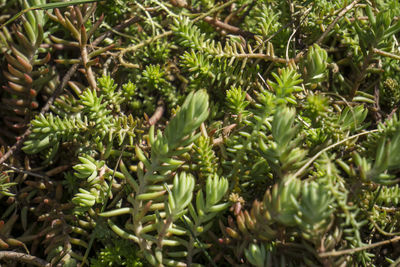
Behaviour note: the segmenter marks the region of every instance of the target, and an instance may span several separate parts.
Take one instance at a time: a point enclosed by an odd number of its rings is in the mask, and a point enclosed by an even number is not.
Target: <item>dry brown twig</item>
[[[332,30],[339,20],[341,18],[355,6],[361,0],[354,0],[347,6],[340,11],[338,15],[333,21],[327,28],[317,41],[316,43],[320,45],[322,42],[326,37],[331,30]]]
[[[44,260],[34,256],[27,254],[18,252],[10,251],[0,251],[0,260],[9,260],[27,263],[36,266],[45,267],[49,267],[52,265],[51,264]]]
[[[15,167],[3,162],[1,165],[5,166],[5,167],[14,171],[20,173],[26,174],[31,176],[40,178],[44,179],[48,179],[49,178],[45,175],[40,174],[30,171],[25,170]]]
[[[215,27],[217,27],[226,31],[233,34],[240,35],[246,38],[254,38],[255,34],[251,32],[247,31],[245,31],[237,27],[221,21],[209,16],[208,16],[203,19],[203,20],[211,25]]]
[[[148,121],[149,125],[155,125],[161,118],[165,110],[165,106],[163,101],[161,99],[159,102],[158,100],[158,105],[155,111]]]
[[[196,18],[194,21],[202,19],[204,21],[208,23],[212,26],[233,34],[240,35],[246,38],[254,38],[255,34],[251,32],[247,31],[245,31],[235,26],[233,26],[225,22],[219,20],[206,14],[203,14]],[[170,1],[171,4],[177,7],[185,8],[192,12],[193,12],[188,5],[186,1]],[[224,4],[217,8],[222,8],[231,3],[229,2]],[[210,12],[215,12],[217,9],[214,9]]]
[[[351,249],[342,250],[338,251],[334,251],[322,253],[319,254],[319,257],[323,258],[328,257],[335,257],[345,255],[353,254],[360,251],[371,249],[377,247],[382,246],[400,241],[400,236],[398,236],[389,240],[386,240],[371,244],[364,246]]]

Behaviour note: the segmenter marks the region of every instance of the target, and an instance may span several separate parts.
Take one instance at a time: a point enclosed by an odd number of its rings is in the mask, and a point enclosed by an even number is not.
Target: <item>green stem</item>
[[[380,131],[377,129],[373,130],[364,132],[351,136],[348,137],[323,149],[316,154],[294,174],[294,176],[298,176],[302,174],[315,160],[325,152],[333,148],[350,140],[358,137],[361,136]]]

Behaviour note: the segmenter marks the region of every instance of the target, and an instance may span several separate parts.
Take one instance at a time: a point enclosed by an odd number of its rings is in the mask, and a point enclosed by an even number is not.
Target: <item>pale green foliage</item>
[[[396,185],[392,187],[382,187],[382,188],[378,195],[378,189],[373,193],[378,196],[376,202],[379,205],[386,205],[384,206],[397,205],[400,201],[400,189],[399,185]]]
[[[88,89],[79,95],[79,100],[76,102],[68,97],[59,100],[59,108],[55,111],[60,115],[53,115],[53,112],[46,115],[38,115],[32,122],[33,128],[33,132],[30,136],[29,140],[25,142],[23,150],[27,153],[33,154],[51,148],[51,153],[47,158],[46,162],[51,161],[56,155],[61,141],[62,142],[74,140],[79,140],[83,146],[80,150],[80,152],[84,151],[84,147],[89,150],[95,148],[98,141],[103,141],[107,144],[111,144],[115,137],[120,145],[125,141],[133,144],[135,135],[135,129],[139,122],[131,116],[122,115],[117,117],[110,115],[114,109],[119,110],[119,104],[124,100],[119,92],[115,91],[117,87],[110,78],[104,77],[99,80],[105,94],[100,95],[95,91]],[[98,147],[102,153],[109,153],[101,142]],[[72,103],[75,108],[70,108]],[[96,141],[91,144],[90,141]]]
[[[108,196],[108,192],[109,188],[106,177],[110,178],[110,174],[105,165],[104,167],[104,161],[96,161],[89,156],[85,157],[78,157],[82,164],[78,164],[73,167],[74,171],[75,170],[74,174],[77,178],[82,179],[86,181],[85,185],[86,189],[82,188],[79,188],[79,193],[75,194],[75,196],[72,200],[72,202],[82,207],[91,207],[98,203],[103,203]],[[99,176],[99,171],[104,172]]]
[[[267,37],[272,34],[276,32],[282,26],[279,22],[280,11],[277,12],[271,8],[268,4],[262,3],[255,8],[251,11],[250,16],[246,17],[246,22],[245,22],[250,30],[259,34],[264,37]]]
[[[229,90],[228,90],[226,94],[227,102],[228,107],[232,110],[233,114],[242,114],[245,110],[249,103],[249,102],[245,100],[246,94],[247,93],[243,91],[241,87],[237,88],[233,87]]]
[[[201,135],[195,142],[193,148],[195,152],[193,156],[193,160],[195,164],[194,169],[198,171],[199,178],[207,177],[214,174],[218,172],[218,165],[217,158],[214,151],[210,138],[207,138]]]
[[[315,88],[319,82],[323,82],[326,78],[327,64],[328,53],[316,44],[314,46],[310,47],[307,54],[307,58],[305,66],[306,73],[305,78],[306,85],[310,86],[311,88]]]
[[[196,200],[197,211],[192,207],[193,192],[195,184],[195,178],[189,173],[181,172],[174,175],[173,181],[171,181],[171,174],[186,162],[178,156],[190,151],[193,143],[200,135],[194,132],[208,116],[208,95],[204,90],[189,95],[175,116],[169,123],[163,133],[159,130],[154,137],[154,127],[150,128],[149,137],[151,149],[149,158],[137,145],[136,155],[140,161],[137,167],[137,182],[122,164],[121,169],[132,189],[136,193],[131,203],[133,208],[107,211],[99,215],[109,217],[128,213],[133,216],[132,225],[127,229],[122,229],[109,220],[110,227],[121,237],[132,239],[139,245],[148,261],[154,265],[170,262],[182,264],[179,259],[173,260],[175,254],[163,252],[162,247],[167,246],[177,247],[184,246],[190,253],[185,254],[190,261],[194,253],[193,248],[196,236],[204,231],[203,224],[227,207],[226,203],[218,204],[226,193],[228,188],[227,180],[216,176],[212,178],[209,176],[206,183],[206,196],[205,200],[201,190],[197,193]],[[173,237],[171,235],[181,236],[186,235],[189,239],[189,243]],[[189,208],[193,222],[186,214]],[[179,218],[184,218],[185,224],[180,223]],[[132,229],[134,233],[127,233]],[[208,224],[207,229],[212,225]]]
[[[174,218],[181,218],[182,214],[191,201],[193,193],[194,185],[195,181],[193,176],[187,175],[183,172],[179,175],[181,176],[175,175],[173,183],[173,188],[171,192],[168,197],[168,204],[169,209],[167,209],[167,215],[171,216]]]
[[[300,201],[293,200],[296,204],[298,211],[295,218],[304,238],[309,240],[317,244],[328,229],[330,223],[333,217],[330,215],[335,211],[334,204],[334,199],[331,192],[323,185],[316,182],[309,183],[304,183],[302,186],[301,197]]]
[[[253,265],[257,267],[264,267],[265,265],[266,254],[265,247],[261,244],[260,246],[255,244],[250,244],[249,248],[245,250],[245,254],[248,261]]]
[[[298,84],[302,83],[301,75],[297,73],[295,69],[289,67],[284,69],[280,70],[280,75],[273,73],[272,74],[276,82],[270,81],[269,79],[268,83],[274,91],[278,99],[278,103],[287,103],[296,104],[295,98],[293,94],[302,90],[302,88]]]
[[[14,183],[10,182],[10,178],[8,174],[6,172],[2,172],[1,174],[0,172],[0,194],[6,196],[11,196],[15,195],[11,192],[10,191],[11,187],[17,184],[18,183]]]
[[[399,168],[400,160],[398,156],[400,152],[400,133],[398,133],[389,140],[384,137],[379,141],[375,157],[376,157],[374,163],[373,163],[367,159],[362,157],[358,154],[354,154],[354,159],[355,163],[359,166],[361,174],[362,179],[370,180],[373,182],[378,184],[391,185],[397,182],[396,178],[397,177],[386,172],[389,170],[395,170]]]
[[[279,185],[277,183],[274,187],[271,192],[267,191],[264,202],[270,216],[272,220],[277,222],[286,226],[292,227],[297,225],[296,217],[292,215],[297,214],[297,210],[296,203],[292,200],[298,198],[301,192],[301,181],[293,177],[285,177]]]
[[[281,173],[300,166],[307,152],[299,146],[301,140],[299,138],[295,139],[295,137],[299,129],[299,125],[293,125],[295,118],[295,110],[288,108],[281,108],[276,111],[272,123],[272,133],[273,141],[270,141],[268,146],[262,138],[260,138],[259,142],[261,154],[269,163],[272,169],[277,173]]]
[[[368,114],[366,109],[361,105],[360,105],[351,110],[348,106],[342,111],[338,120],[338,125],[340,125],[341,129],[345,131],[349,130],[353,132],[357,130],[359,130],[366,126],[362,125],[362,123],[365,119],[367,115]]]

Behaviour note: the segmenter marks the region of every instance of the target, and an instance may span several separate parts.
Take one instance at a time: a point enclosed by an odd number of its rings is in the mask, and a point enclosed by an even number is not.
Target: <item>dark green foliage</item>
[[[0,24],[27,6],[46,4],[61,9],[31,10],[0,30],[1,90],[0,165],[0,251],[26,253],[41,258],[53,266],[255,266],[386,266],[389,261],[395,267],[400,261],[397,245],[400,228],[399,216],[400,128],[398,113],[400,94],[399,62],[400,4],[397,0],[355,1],[317,1],[183,0],[103,1],[65,6],[65,1],[0,1]],[[19,266],[24,263],[1,258],[1,264]],[[10,149],[27,129],[26,136]]]
[[[97,253],[97,258],[92,258],[90,266],[97,267],[125,266],[134,267],[142,267],[143,265],[139,259],[137,255],[136,249],[131,242],[126,240],[122,239],[120,240],[114,240],[109,244],[108,244]]]

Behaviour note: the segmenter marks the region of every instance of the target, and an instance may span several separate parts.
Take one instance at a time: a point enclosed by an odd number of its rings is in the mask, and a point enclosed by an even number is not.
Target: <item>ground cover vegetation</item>
[[[400,67],[400,3],[396,0],[283,0],[118,0],[98,1],[0,0],[0,99],[0,266],[9,266],[381,266],[398,266],[400,262],[400,177]]]

